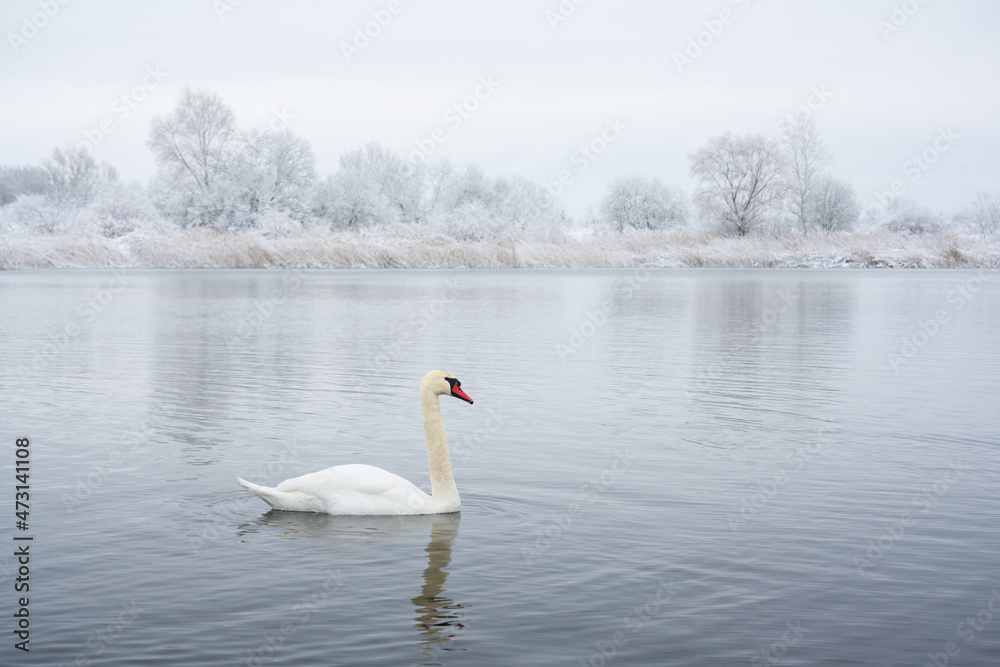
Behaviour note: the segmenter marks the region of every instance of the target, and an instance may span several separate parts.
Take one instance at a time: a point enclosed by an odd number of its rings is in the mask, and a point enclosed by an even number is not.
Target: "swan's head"
[[[438,370],[429,372],[422,380],[421,386],[428,388],[437,395],[450,395],[472,404],[473,400],[461,388],[461,382],[450,373]]]

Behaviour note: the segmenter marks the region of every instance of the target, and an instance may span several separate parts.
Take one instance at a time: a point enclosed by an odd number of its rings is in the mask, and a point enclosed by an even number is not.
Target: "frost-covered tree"
[[[714,138],[691,155],[691,173],[700,180],[694,198],[703,220],[719,226],[726,232],[742,236],[762,226],[780,211],[786,190],[783,174],[784,161],[780,147],[776,142],[759,135],[737,136],[728,133]]]
[[[427,215],[432,215],[443,207],[447,205],[448,189],[455,177],[455,167],[449,160],[445,159],[440,161],[421,164],[422,172],[420,176],[425,187],[426,211]]]
[[[921,235],[942,233],[944,226],[944,219],[942,215],[926,207],[919,206],[912,198],[900,197],[892,201],[887,207],[868,208],[863,216],[865,224],[868,228],[893,234],[910,235]]]
[[[512,240],[525,233],[549,231],[558,224],[562,213],[555,207],[546,204],[545,190],[542,186],[518,174],[490,179],[478,165],[469,165],[461,170],[454,170],[448,163],[438,168],[432,167],[432,189],[433,203],[426,206],[432,226],[455,238],[474,240],[487,238]]]
[[[257,227],[262,215],[280,212],[301,223],[307,211],[309,196],[315,180],[315,157],[309,142],[286,130],[277,132],[252,130],[239,136],[224,167],[225,175],[221,186],[231,190],[232,227]]]
[[[53,204],[49,197],[39,194],[21,194],[14,202],[0,209],[3,232],[26,232],[40,234],[47,234],[65,231],[72,221],[75,210],[71,211]]]
[[[810,116],[798,114],[781,124],[781,145],[784,152],[786,168],[787,205],[794,221],[805,234],[818,223],[813,218],[820,181],[823,177],[823,171],[830,162],[830,156],[819,138],[819,134]]]
[[[555,207],[542,205],[545,193],[544,187],[519,174],[497,177],[491,182],[490,195],[486,201],[491,216],[479,235],[493,237],[513,237],[529,232],[544,232],[554,228],[558,219],[558,212]]]
[[[686,198],[679,188],[668,186],[658,179],[639,176],[617,177],[610,186],[608,192],[600,204],[601,215],[605,221],[621,233],[626,229],[656,230],[685,225],[687,216]]]
[[[481,167],[477,165],[468,165],[459,172],[450,184],[448,196],[450,207],[455,209],[472,202],[489,203],[492,196],[492,184]]]
[[[64,149],[54,149],[52,155],[41,163],[48,182],[47,196],[55,206],[68,209],[84,207],[93,201],[104,188],[118,181],[117,171],[108,163],[97,163],[85,147]]]
[[[77,228],[96,233],[109,238],[114,238],[137,232],[151,232],[158,233],[171,230],[173,226],[163,218],[153,205],[144,188],[138,182],[128,184],[116,184],[104,189],[101,193],[86,209],[81,212],[76,224]]]
[[[154,118],[148,142],[161,168],[150,187],[158,208],[182,226],[211,226],[222,229],[255,229],[266,231],[292,228],[305,219],[315,179],[315,157],[308,142],[288,131],[239,131],[231,108],[217,94],[185,88],[175,108],[169,114]]]
[[[0,206],[11,203],[23,194],[43,195],[49,193],[49,182],[47,173],[41,166],[0,166]]]
[[[82,229],[80,222],[86,218],[85,210],[103,195],[118,186],[118,176],[116,170],[108,163],[97,163],[85,148],[56,149],[36,168],[20,168],[7,174],[23,180],[15,184],[21,191],[16,195],[16,199],[5,207],[4,223],[6,228],[37,233],[53,233]]]
[[[224,169],[227,150],[236,134],[235,118],[231,109],[217,94],[205,91],[196,91],[186,86],[176,107],[167,115],[154,117],[148,143],[160,165],[191,181],[203,190],[209,189]]]
[[[991,195],[986,192],[978,192],[974,200],[964,206],[955,217],[960,226],[969,232],[982,235],[984,239],[988,239],[1000,233],[1000,197]]]
[[[183,225],[217,225],[224,216],[229,203],[223,190],[228,164],[232,157],[233,142],[237,135],[233,112],[218,95],[185,87],[177,104],[171,113],[153,118],[148,143],[162,171],[154,182],[156,200]]]
[[[492,201],[497,216],[508,221],[507,226],[514,231],[540,231],[551,223],[557,218],[555,209],[540,204],[545,200],[546,191],[543,186],[519,174],[506,175],[494,179]]]
[[[317,195],[317,212],[331,219],[334,224],[350,228],[418,222],[422,214],[422,189],[418,170],[415,174],[398,155],[377,142],[371,142],[362,149],[351,151],[341,156],[338,171],[326,180]]]
[[[816,180],[811,189],[810,198],[810,210],[809,217],[810,225],[827,232],[852,230],[859,220],[861,210],[856,198],[854,188],[850,183],[838,180],[827,174],[822,174]]]
[[[454,173],[441,184],[441,204],[434,219],[435,226],[446,233],[457,238],[474,239],[494,235],[496,222],[493,184],[479,165],[468,165]]]

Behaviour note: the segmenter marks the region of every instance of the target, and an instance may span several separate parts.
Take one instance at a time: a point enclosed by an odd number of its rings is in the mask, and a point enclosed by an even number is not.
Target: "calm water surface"
[[[1000,278],[970,271],[755,271],[304,271],[25,271],[0,275],[1,436],[9,453],[3,462],[2,665],[852,665],[1000,665]],[[429,488],[417,387],[423,374],[434,367],[453,372],[476,402],[441,401],[464,507],[459,516],[359,518],[275,512],[235,485],[236,474],[264,484],[336,464],[364,462],[386,468]],[[15,536],[30,536],[30,654],[14,650]],[[17,437],[30,437],[30,528],[15,530],[13,453]]]

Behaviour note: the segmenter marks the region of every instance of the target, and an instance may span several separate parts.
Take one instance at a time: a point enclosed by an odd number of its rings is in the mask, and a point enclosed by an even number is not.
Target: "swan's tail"
[[[309,495],[297,491],[287,492],[280,491],[275,488],[258,485],[247,481],[237,476],[238,484],[263,500],[274,509],[293,511],[301,511],[324,512],[325,508],[320,500]]]
[[[274,508],[280,509],[280,503],[277,489],[261,486],[247,481],[237,476],[237,480],[238,484],[266,502]]]

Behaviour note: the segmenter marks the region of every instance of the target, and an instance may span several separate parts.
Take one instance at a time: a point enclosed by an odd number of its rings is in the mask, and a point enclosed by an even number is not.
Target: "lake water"
[[[1000,277],[974,271],[60,271],[9,272],[0,275],[3,464],[2,665],[854,665],[1000,665]],[[266,484],[336,464],[368,462],[429,487],[417,385],[435,367],[455,373],[476,404],[441,399],[463,506],[459,516],[358,518],[275,512],[236,485],[235,475]],[[29,528],[15,529],[15,440],[30,438]],[[30,654],[14,649],[18,596],[29,595]],[[30,593],[16,593],[16,546],[30,544]]]

